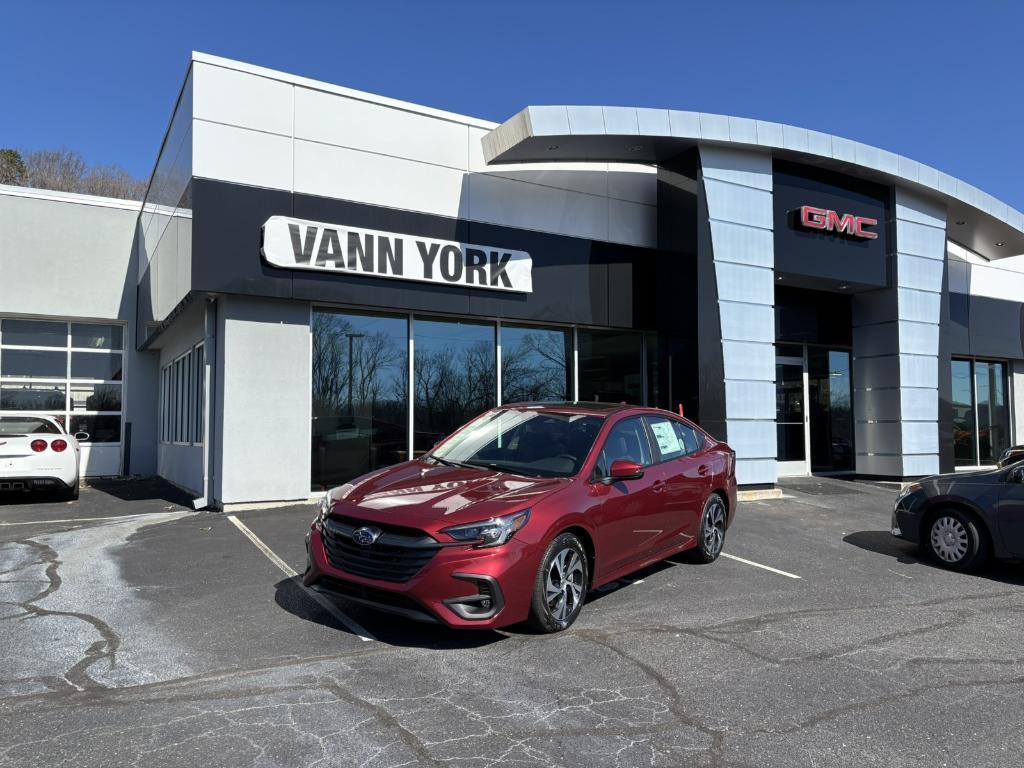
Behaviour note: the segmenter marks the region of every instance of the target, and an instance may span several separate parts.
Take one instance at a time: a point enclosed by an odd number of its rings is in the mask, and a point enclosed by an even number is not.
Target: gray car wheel
[[[565,533],[556,537],[549,545],[543,557],[536,577],[530,617],[531,623],[536,629],[546,633],[557,632],[568,628],[578,617],[589,588],[589,573],[586,553],[579,539],[571,533]]]
[[[938,563],[953,570],[966,571],[980,567],[989,558],[989,547],[987,538],[979,528],[977,523],[968,515],[956,509],[943,509],[933,515],[925,531],[921,543],[927,554]]]
[[[711,563],[717,560],[723,549],[728,519],[725,501],[718,493],[714,493],[706,500],[702,514],[699,528],[697,545],[691,551],[692,559],[700,563]]]

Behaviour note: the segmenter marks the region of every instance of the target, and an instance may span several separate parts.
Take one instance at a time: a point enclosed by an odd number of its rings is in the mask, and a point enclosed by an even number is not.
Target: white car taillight
[[[47,442],[41,439],[36,439],[31,442],[30,446],[33,451],[38,453],[46,450],[47,446]]]
[[[66,450],[68,446],[67,442],[62,439],[58,439],[53,441],[50,445],[51,449],[58,453],[62,452]]]

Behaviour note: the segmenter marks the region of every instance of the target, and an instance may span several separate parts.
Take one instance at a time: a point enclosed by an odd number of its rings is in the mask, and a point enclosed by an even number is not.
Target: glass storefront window
[[[50,321],[17,319],[5,319],[0,322],[0,343],[7,345],[67,348],[68,327],[66,323]]]
[[[1009,411],[1007,402],[1006,369],[1005,363],[995,362],[975,361],[975,374],[977,398],[978,430],[979,463],[983,465],[997,465],[1001,453],[1009,446]]]
[[[0,385],[0,410],[27,411],[64,411],[66,406],[66,391],[64,383],[42,384],[19,383]]]
[[[572,348],[571,331],[525,326],[502,325],[501,333],[502,387],[502,403],[533,401],[570,400],[572,393],[571,370]]]
[[[76,352],[71,352],[71,378],[78,379],[93,379],[109,381],[119,381],[122,377],[122,357],[120,353],[87,352]]]
[[[312,488],[321,490],[339,485],[376,468],[400,462],[407,458],[408,444],[407,382],[408,378],[408,322],[406,318],[323,311],[313,313],[312,334]]]
[[[1007,367],[1006,362],[975,360],[953,360],[951,364],[952,382],[953,428],[955,463],[959,466],[983,466],[996,464],[1002,452],[1010,446],[1010,418],[1008,402]]]
[[[578,334],[579,400],[584,401],[623,402],[641,405],[643,397],[643,334],[634,332],[612,332],[579,329]]]
[[[952,360],[952,376],[953,436],[955,463],[959,466],[963,465],[967,466],[977,464],[975,422],[975,415],[973,399],[973,383],[970,360]]]
[[[414,456],[422,455],[438,441],[472,418],[496,404],[496,353],[495,328],[494,324],[416,318],[414,322]]]

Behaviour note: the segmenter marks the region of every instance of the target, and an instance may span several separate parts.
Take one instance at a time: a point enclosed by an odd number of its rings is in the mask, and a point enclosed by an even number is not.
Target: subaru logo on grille
[[[369,546],[376,542],[383,532],[380,529],[372,527],[361,527],[353,531],[352,538],[356,543],[362,546]]]

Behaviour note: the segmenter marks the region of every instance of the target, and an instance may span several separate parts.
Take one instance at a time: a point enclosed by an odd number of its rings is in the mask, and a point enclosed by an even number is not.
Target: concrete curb
[[[769,488],[771,489],[740,490],[736,493],[738,502],[746,502],[767,500],[784,498],[784,494],[783,490],[779,488]]]

